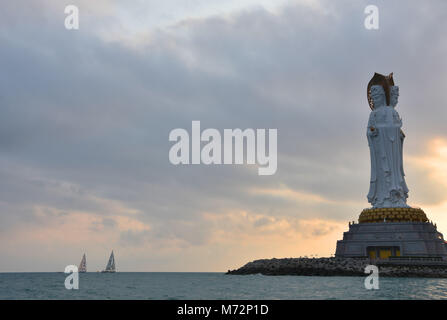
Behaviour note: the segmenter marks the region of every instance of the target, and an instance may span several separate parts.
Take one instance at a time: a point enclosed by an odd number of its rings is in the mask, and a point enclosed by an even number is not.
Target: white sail
[[[78,272],[87,272],[86,257],[86,255],[84,254],[78,268]]]
[[[116,272],[115,261],[113,249],[109,259],[106,267],[104,271],[103,269],[103,272]]]

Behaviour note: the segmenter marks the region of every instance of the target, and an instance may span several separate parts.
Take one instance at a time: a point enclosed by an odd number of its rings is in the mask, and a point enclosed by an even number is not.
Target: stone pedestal
[[[386,76],[375,73],[368,85],[368,101],[372,110],[369,117],[367,128],[367,136],[371,162],[370,188],[367,197],[373,208],[365,209],[361,213],[357,224],[349,224],[349,231],[344,233],[343,240],[337,241],[336,257],[345,258],[367,258],[384,261],[404,261],[423,260],[433,262],[441,261],[447,265],[447,254],[446,245],[442,234],[437,231],[436,225],[430,222],[422,209],[410,207],[407,203],[408,193],[403,166],[403,144],[405,136],[402,130],[402,120],[399,114],[395,109],[398,103],[399,89],[394,83],[393,74]]]
[[[436,226],[429,222],[420,222],[409,221],[405,222],[381,222],[350,224],[349,231],[343,233],[343,240],[337,240],[336,257],[367,257],[373,259],[391,259],[399,257],[407,257],[440,258],[447,261],[447,254],[446,245],[442,234],[438,232]]]

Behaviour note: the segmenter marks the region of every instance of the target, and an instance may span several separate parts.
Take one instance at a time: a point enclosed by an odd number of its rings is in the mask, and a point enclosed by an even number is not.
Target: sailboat
[[[113,250],[112,251],[106,267],[103,271],[100,272],[104,273],[114,273],[116,272],[115,261]]]
[[[83,273],[87,272],[86,259],[86,257],[85,252],[84,254],[78,268],[78,272]]]

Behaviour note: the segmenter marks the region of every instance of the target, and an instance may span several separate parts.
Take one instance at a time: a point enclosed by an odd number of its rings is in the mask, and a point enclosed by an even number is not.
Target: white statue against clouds
[[[408,189],[405,180],[405,176],[403,168],[403,143],[405,136],[401,130],[402,124],[402,120],[395,108],[398,102],[399,88],[393,85],[372,85],[368,93],[372,110],[369,119],[367,131],[368,144],[370,149],[371,165],[371,175],[370,188],[367,198],[374,208],[384,208],[403,207],[408,208],[406,201],[408,197]],[[390,97],[387,100],[387,91]],[[388,100],[390,105],[386,105]]]

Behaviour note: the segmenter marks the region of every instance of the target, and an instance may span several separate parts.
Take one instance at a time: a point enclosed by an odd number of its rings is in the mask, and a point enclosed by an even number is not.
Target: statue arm
[[[400,148],[400,165],[402,176],[406,176],[405,175],[403,167],[403,145],[405,137],[406,137],[401,128],[400,130],[401,145]]]
[[[374,112],[371,112],[370,115],[369,119],[368,124],[367,134],[370,136],[375,136],[378,134],[376,126],[375,116]]]

